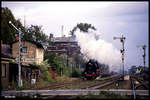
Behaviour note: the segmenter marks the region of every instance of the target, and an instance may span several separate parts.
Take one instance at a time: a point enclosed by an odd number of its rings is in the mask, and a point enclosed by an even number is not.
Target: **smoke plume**
[[[107,42],[104,40],[100,38],[101,33],[94,31],[90,31],[87,33],[80,32],[78,29],[75,33],[76,39],[78,42],[79,47],[80,45],[81,51],[81,52],[84,56],[84,58],[89,59],[94,59],[98,61],[100,63],[104,64],[109,65],[109,70],[112,71],[112,70],[114,71],[118,71],[119,69],[121,56],[120,51],[115,48],[111,43]]]

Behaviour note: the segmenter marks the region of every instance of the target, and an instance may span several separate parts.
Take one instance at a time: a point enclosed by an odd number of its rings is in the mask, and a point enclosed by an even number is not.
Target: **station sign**
[[[21,62],[35,62],[36,61],[35,58],[21,58]],[[16,61],[19,62],[19,60],[20,59],[16,58]]]

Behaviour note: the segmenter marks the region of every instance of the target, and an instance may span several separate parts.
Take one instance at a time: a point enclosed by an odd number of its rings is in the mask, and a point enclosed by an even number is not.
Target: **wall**
[[[36,45],[33,44],[29,42],[23,41],[22,44],[23,47],[26,46],[28,47],[28,53],[26,54],[22,53],[22,60],[23,58],[25,63],[26,62],[32,64],[36,61],[35,60],[36,55],[35,57],[36,51]],[[19,55],[18,48],[18,42],[17,42],[13,44],[12,49],[12,53],[13,57],[18,58],[18,53]],[[26,58],[27,58],[27,59],[26,60]],[[30,61],[30,59],[31,59],[31,60]]]
[[[40,48],[37,48],[36,51],[36,64],[38,64],[42,63],[42,62],[44,58],[44,50]]]
[[[1,59],[1,71],[2,71],[3,64],[6,64],[6,73],[4,77],[3,78],[1,74],[1,85],[2,89],[7,89],[8,88],[9,76],[9,62],[5,61]],[[1,73],[2,73],[3,72],[1,72]]]

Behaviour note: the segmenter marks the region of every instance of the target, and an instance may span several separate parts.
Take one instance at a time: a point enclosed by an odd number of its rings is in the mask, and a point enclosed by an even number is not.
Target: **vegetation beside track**
[[[81,95],[77,96],[77,99],[130,99],[131,97],[132,96],[123,95],[119,95],[111,93],[110,93],[103,91],[98,94],[100,95],[87,94],[89,95]]]

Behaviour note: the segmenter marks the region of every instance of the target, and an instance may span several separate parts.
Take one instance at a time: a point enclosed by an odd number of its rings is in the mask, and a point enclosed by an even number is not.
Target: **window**
[[[28,52],[28,48],[26,47],[22,47],[22,48],[21,52],[27,54]]]
[[[3,63],[2,66],[2,77],[6,77],[6,68],[7,64],[5,63]]]

